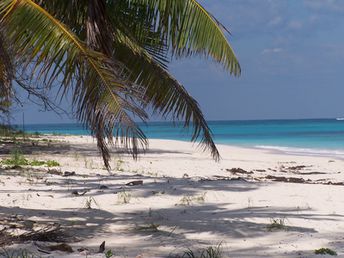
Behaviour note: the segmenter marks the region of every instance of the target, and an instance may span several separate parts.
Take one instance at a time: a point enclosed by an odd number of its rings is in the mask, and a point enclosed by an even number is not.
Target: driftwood
[[[136,181],[132,181],[124,185],[128,186],[132,186],[141,185],[143,184],[143,181],[142,180],[138,180]]]
[[[231,172],[233,174],[253,174],[253,172],[251,171],[247,171],[243,169],[239,168],[232,168],[230,169],[226,169],[227,172]]]

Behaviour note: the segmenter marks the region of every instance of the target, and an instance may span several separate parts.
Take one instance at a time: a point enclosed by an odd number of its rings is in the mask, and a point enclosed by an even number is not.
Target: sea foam
[[[326,149],[306,148],[300,148],[294,147],[278,146],[260,145],[256,145],[255,148],[262,149],[271,150],[280,152],[288,154],[296,155],[317,156],[323,156],[340,158],[344,158],[344,150],[332,149]]]

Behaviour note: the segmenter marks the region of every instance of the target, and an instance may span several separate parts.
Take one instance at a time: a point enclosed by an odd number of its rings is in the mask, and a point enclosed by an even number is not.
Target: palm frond
[[[167,70],[163,67],[143,48],[136,42],[128,37],[118,30],[116,33],[116,44],[115,48],[117,49],[116,59],[124,63],[130,69],[132,82],[138,87],[143,88],[144,94],[144,106],[150,106],[155,111],[163,116],[168,116],[175,120],[184,121],[184,127],[191,127],[192,131],[192,141],[199,141],[204,148],[204,150],[209,149],[214,159],[217,160],[221,157],[212,138],[212,133],[206,122],[197,102],[190,96],[182,85],[169,74]]]
[[[99,148],[102,152],[106,166],[109,167],[109,152],[107,143],[112,142],[113,130],[118,131],[116,144],[121,144],[135,156],[137,155],[138,143],[145,147],[147,143],[145,136],[132,119],[131,114],[143,120],[148,116],[129,99],[125,98],[129,91],[134,98],[135,93],[125,81],[127,72],[123,67],[101,53],[91,50],[75,36],[73,32],[44,9],[32,0],[3,0],[0,4],[1,27],[4,28],[16,51],[18,59],[29,66],[33,66],[35,71],[33,75],[44,82],[48,87],[52,87],[54,83],[59,77],[63,77],[62,86],[66,89],[72,89],[79,119],[86,125],[97,138]]]
[[[161,38],[165,39],[166,43],[170,48],[173,54],[179,56],[201,55],[206,57],[210,57],[217,62],[221,64],[232,74],[239,75],[241,71],[238,61],[224,33],[225,27],[220,23],[195,0],[131,0],[126,2],[133,8],[137,8],[142,12],[142,6],[145,6],[147,20],[151,22],[155,31],[160,33]]]
[[[10,102],[12,95],[12,81],[14,77],[14,72],[13,61],[11,57],[9,45],[5,42],[5,39],[2,34],[2,32],[0,29],[0,111],[4,113],[7,113],[10,106]]]
[[[240,66],[225,35],[226,28],[221,24],[195,0],[71,0],[67,1],[55,0],[0,0],[0,29],[6,33],[6,39],[13,47],[14,59],[25,69],[29,67],[32,72],[32,81],[40,81],[48,89],[55,86],[61,87],[62,92],[73,91],[73,101],[78,118],[95,136],[107,167],[110,156],[108,144],[113,142],[113,135],[115,131],[115,145],[124,147],[136,157],[139,147],[145,147],[147,143],[144,133],[139,129],[133,120],[134,115],[145,122],[147,115],[142,108],[149,107],[163,116],[184,122],[184,126],[192,128],[192,140],[200,142],[205,148],[210,149],[214,158],[218,160],[219,154],[213,141],[211,132],[197,103],[187,92],[183,86],[168,73],[167,66],[170,56],[181,57],[198,55],[209,58],[220,64],[233,75],[240,75]]]
[[[36,0],[35,2],[38,4],[62,23],[67,25],[79,39],[86,41],[86,25],[88,4],[89,0],[70,0],[66,1],[56,0]]]
[[[107,13],[113,28],[115,28],[114,37],[116,40],[123,35],[132,39],[151,55],[155,61],[156,61],[161,65],[166,68],[169,61],[168,54],[168,47],[165,42],[164,38],[162,38],[160,33],[153,28],[153,17],[148,17],[149,13],[146,6],[133,6],[129,4],[129,1],[125,0],[119,0],[117,1],[109,1],[107,8]],[[121,35],[117,35],[118,30]]]

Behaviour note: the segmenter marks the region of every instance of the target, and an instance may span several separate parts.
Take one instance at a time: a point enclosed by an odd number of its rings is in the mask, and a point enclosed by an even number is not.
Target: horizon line
[[[231,119],[205,120],[208,122],[245,122],[264,121],[288,121],[309,120],[335,120],[341,117],[331,117],[329,118],[281,118],[261,119]],[[73,124],[78,124],[82,125],[82,123],[76,122],[72,122],[58,123],[52,122],[50,123],[25,123],[24,125],[44,125]],[[179,124],[177,123],[182,123],[185,121],[175,121],[161,120],[159,121],[149,121],[145,122],[141,121],[137,121],[138,124],[161,123],[174,123]],[[13,124],[8,124],[14,126],[18,125],[22,125],[24,124],[22,123],[15,123]]]

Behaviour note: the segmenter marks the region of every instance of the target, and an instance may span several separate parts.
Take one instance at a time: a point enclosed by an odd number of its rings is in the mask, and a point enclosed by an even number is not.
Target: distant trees
[[[0,101],[1,108],[7,111],[7,104],[11,97],[14,83],[35,93],[38,86],[47,91],[54,87],[59,87],[63,97],[68,92],[72,92],[74,109],[77,118],[89,129],[96,138],[106,166],[109,167],[109,153],[108,144],[124,147],[136,157],[139,148],[147,145],[146,137],[134,121],[134,117],[144,121],[148,120],[147,107],[165,117],[170,117],[174,120],[184,121],[184,127],[191,127],[193,131],[192,140],[199,141],[205,148],[209,149],[215,159],[220,157],[213,141],[211,132],[196,101],[189,95],[185,89],[168,71],[168,63],[171,57],[189,57],[195,55],[211,58],[220,64],[233,75],[240,75],[240,66],[224,34],[225,28],[195,0],[0,0]]]

